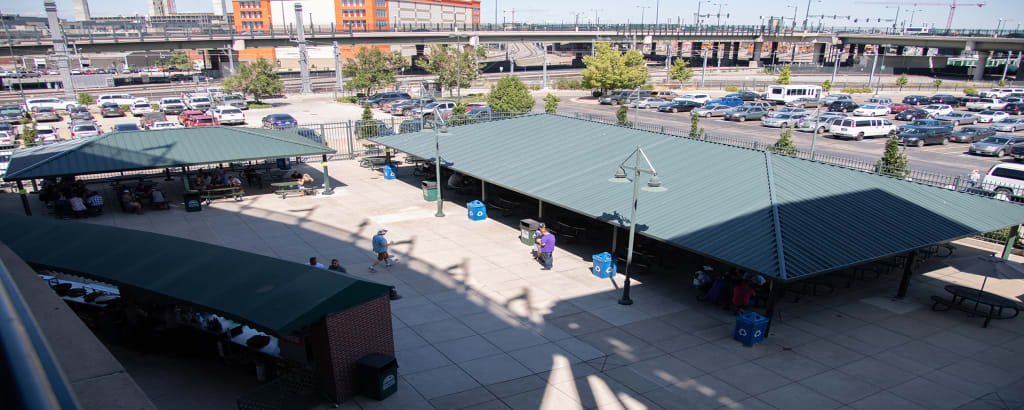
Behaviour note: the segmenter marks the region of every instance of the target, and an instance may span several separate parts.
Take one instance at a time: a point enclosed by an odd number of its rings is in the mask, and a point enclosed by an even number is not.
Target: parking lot
[[[912,169],[952,175],[967,175],[974,169],[984,170],[999,162],[1014,162],[1009,156],[1002,158],[974,155],[967,152],[970,144],[951,142],[946,145],[933,145],[905,148]],[[814,143],[815,153],[844,156],[863,161],[874,162],[884,153],[885,137],[867,138],[861,141],[838,139],[828,134],[818,136]],[[736,139],[755,140],[762,144],[772,144],[778,140],[781,130],[762,126],[759,121],[738,122],[725,120],[720,117],[701,118],[700,125],[710,135]],[[688,112],[671,113],[640,109],[639,114],[639,123],[663,126],[667,129],[688,131],[690,127],[690,116]],[[614,118],[619,106],[601,105],[595,99],[585,98],[565,99],[559,110],[566,113],[579,112],[602,118]],[[799,149],[809,151],[812,144],[813,134],[809,132],[795,131],[792,139]],[[875,118],[887,118],[897,125],[903,125],[909,122],[894,120],[895,114]],[[871,97],[866,95],[854,95],[854,101],[861,103]],[[632,108],[629,113],[629,121],[633,121],[635,112]],[[726,92],[711,93],[714,98],[726,94]],[[1024,135],[1022,131],[1000,134]],[[987,127],[990,124],[978,124],[972,126]],[[958,111],[968,111],[963,107],[958,107]],[[903,97],[894,95],[894,101]]]

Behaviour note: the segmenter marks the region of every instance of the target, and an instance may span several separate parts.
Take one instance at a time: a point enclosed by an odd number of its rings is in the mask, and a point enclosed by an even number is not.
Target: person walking
[[[542,236],[536,240],[540,247],[541,263],[544,265],[543,270],[551,270],[553,262],[552,256],[555,246],[555,237],[544,225],[538,228],[542,234]]]
[[[372,241],[373,252],[377,253],[377,260],[368,268],[371,272],[376,271],[375,266],[382,261],[384,261],[386,267],[392,266],[388,253],[389,247],[392,243],[387,240],[384,236],[387,232],[387,229],[381,229],[373,236]]]

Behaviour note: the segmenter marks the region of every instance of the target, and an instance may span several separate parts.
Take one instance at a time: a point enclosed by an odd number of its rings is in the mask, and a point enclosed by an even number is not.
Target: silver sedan
[[[961,112],[953,112],[948,114],[935,116],[934,119],[950,123],[956,126],[963,124],[977,124],[980,119],[978,116],[971,113]]]
[[[698,107],[691,111],[691,116],[697,116],[709,118],[710,117],[714,117],[725,116],[727,112],[733,108],[729,106],[723,105],[708,105],[706,106]]]

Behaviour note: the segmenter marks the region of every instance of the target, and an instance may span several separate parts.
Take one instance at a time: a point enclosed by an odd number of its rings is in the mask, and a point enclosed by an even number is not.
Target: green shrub
[[[540,85],[536,85],[530,84],[532,85],[527,85],[527,88],[530,90],[540,90],[541,88],[541,86]]]
[[[352,96],[348,96],[350,97],[341,97],[336,99],[337,102],[342,103],[357,103],[358,97]]]
[[[248,108],[253,109],[267,108],[271,108],[272,106],[271,104],[263,103],[258,103],[254,101],[248,101],[247,104]]]
[[[576,79],[572,79],[558,78],[553,83],[553,88],[557,89],[568,90],[575,90],[584,89],[583,85],[581,80]]]
[[[848,94],[867,93],[871,93],[872,89],[869,87],[864,87],[862,88],[842,88],[840,92]]]
[[[604,94],[603,93],[601,90],[593,90],[592,92],[592,96],[596,98],[600,97]]]
[[[648,84],[640,87],[641,90],[654,90],[654,86],[650,84]]]
[[[545,113],[556,113],[558,105],[561,100],[560,98],[556,96],[549,93],[544,99],[545,105]]]
[[[962,91],[967,95],[978,95],[978,90],[974,87],[967,87]]]
[[[126,113],[130,112],[130,106],[128,105],[121,105],[119,106],[122,112]]]
[[[151,108],[155,111],[160,111],[160,107],[158,103],[151,103]]]
[[[37,132],[34,124],[30,124],[26,123],[23,127],[21,136],[23,147],[30,147],[36,145],[36,138]]]
[[[95,98],[89,94],[84,92],[80,92],[77,97],[78,104],[85,106],[91,105],[95,103]]]
[[[725,91],[730,92],[734,92],[739,91],[739,88],[735,86],[727,86],[726,88],[725,86]]]
[[[1008,83],[1005,79],[1000,79],[998,83],[998,86],[1002,87],[1006,87]]]

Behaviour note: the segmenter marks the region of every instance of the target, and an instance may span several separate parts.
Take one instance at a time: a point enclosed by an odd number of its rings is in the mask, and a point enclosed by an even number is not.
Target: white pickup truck
[[[57,98],[34,98],[26,100],[26,111],[32,112],[35,107],[46,108],[51,108],[55,110],[68,110],[78,105],[77,102],[67,101],[61,100]]]
[[[217,106],[212,112],[212,116],[217,125],[244,124],[245,122],[245,116],[240,109],[230,106]]]
[[[212,102],[208,95],[204,94],[187,94],[184,99],[186,105],[190,110],[205,111],[209,110],[212,106]]]
[[[977,101],[969,102],[966,104],[966,108],[971,111],[999,110],[1004,109],[1007,103],[1002,101],[998,98],[981,98]]]

